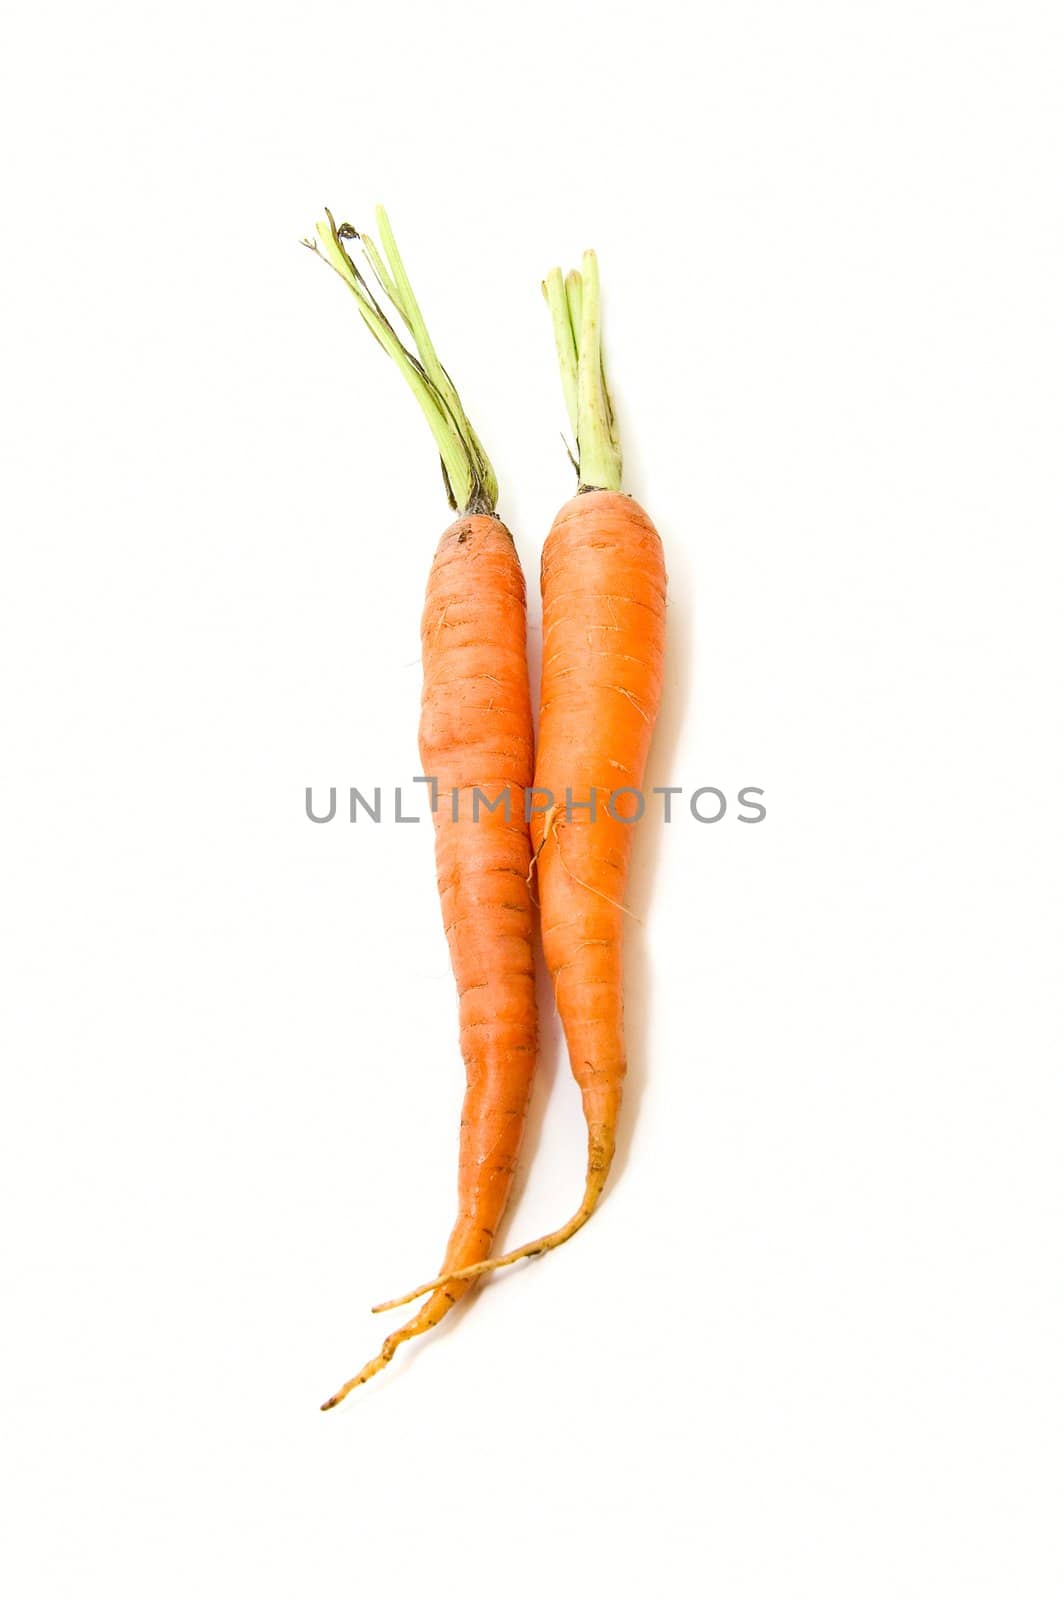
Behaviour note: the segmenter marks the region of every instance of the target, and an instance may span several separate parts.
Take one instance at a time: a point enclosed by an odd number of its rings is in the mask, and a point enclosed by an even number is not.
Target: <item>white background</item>
[[[2,586],[4,1009],[2,1418],[5,1588],[12,1596],[309,1596],[690,1591],[738,1600],[1053,1597],[1063,1594],[1060,703],[1064,15],[1054,3],[587,4],[103,4],[9,13],[1,59],[5,556]],[[429,434],[337,282],[296,243],[327,202],[357,224],[385,198],[439,347],[495,460],[538,617],[538,549],[571,481],[541,273],[597,245],[629,486],[659,522],[670,566],[669,671],[652,781],[766,789],[765,824],[648,823],[637,841],[628,988],[632,1081],[617,1174],[600,1215],[566,1251],[501,1279],[337,1414],[316,1409],[387,1331],[367,1307],[436,1267],[451,1220],[460,1078],[452,987],[434,890],[430,827],[310,826],[303,787],[403,782],[416,770],[418,617],[431,551],[448,518]],[[580,1191],[583,1128],[545,996],[543,1060],[509,1241],[560,1221]]]

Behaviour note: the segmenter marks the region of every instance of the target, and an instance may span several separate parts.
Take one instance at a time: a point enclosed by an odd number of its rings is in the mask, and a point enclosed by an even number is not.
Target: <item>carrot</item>
[[[601,1197],[613,1158],[626,1063],[623,1029],[622,960],[626,890],[635,818],[662,687],[666,577],[660,539],[647,513],[621,490],[620,450],[601,357],[598,271],[594,252],[585,253],[582,274],[551,272],[544,287],[552,314],[565,393],[578,451],[579,492],[560,510],[542,551],[543,667],[535,788],[551,792],[553,804],[532,819],[543,945],[587,1126],[588,1150],[584,1192],[579,1207],[562,1227],[503,1255],[472,1264],[449,1278],[451,1286],[561,1245],[585,1224]],[[386,1309],[440,1288],[438,1279],[376,1309]]]
[[[506,1206],[522,1138],[536,1055],[536,1024],[529,830],[525,817],[525,790],[532,778],[533,736],[526,654],[525,585],[512,537],[495,513],[498,489],[490,463],[432,346],[383,209],[377,212],[385,259],[366,235],[361,237],[374,277],[413,335],[417,355],[402,344],[345,244],[358,236],[348,224],[337,229],[330,214],[317,226],[318,248],[353,292],[364,320],[399,365],[425,412],[440,451],[449,498],[462,513],[441,536],[430,573],[421,625],[423,678],[419,747],[423,770],[433,785],[437,878],[451,960],[458,991],[461,1048],[467,1073],[459,1152],[458,1214],[445,1252],[444,1280],[418,1314],[390,1335],[378,1354],[324,1404],[328,1410],[385,1366],[402,1343],[436,1326],[473,1285],[469,1280],[454,1281],[454,1272],[488,1257]]]

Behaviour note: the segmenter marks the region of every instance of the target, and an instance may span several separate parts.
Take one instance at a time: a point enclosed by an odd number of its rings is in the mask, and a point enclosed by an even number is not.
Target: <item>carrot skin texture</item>
[[[525,584],[511,536],[495,517],[476,515],[460,518],[442,537],[430,577],[422,623],[424,680],[419,745],[424,772],[438,779],[439,803],[434,817],[438,888],[459,999],[460,1040],[467,1076],[459,1159],[459,1213],[446,1251],[446,1268],[487,1257],[507,1203],[520,1146],[535,1065],[537,1038],[529,829],[524,816],[524,790],[531,781],[534,752],[526,650]],[[501,795],[508,797],[500,808],[488,811]]]
[[[623,1022],[623,952],[626,889],[635,824],[618,819],[635,813],[634,796],[616,797],[613,816],[607,803],[617,789],[641,789],[662,688],[665,633],[666,574],[660,537],[646,512],[632,498],[613,490],[587,490],[567,502],[554,521],[542,554],[543,656],[540,723],[534,783],[537,791],[548,791],[554,802],[531,816],[543,949],[589,1134],[584,1195],[576,1212],[560,1228],[498,1257],[471,1263],[445,1285],[452,1289],[503,1266],[559,1247],[586,1223],[601,1197],[613,1158],[626,1068]],[[373,1309],[381,1312],[442,1289],[445,1280],[441,1276]]]
[[[467,1080],[460,1133],[458,1210],[440,1274],[463,1268],[488,1257],[508,1200],[523,1133],[536,1059],[537,1038],[529,832],[524,813],[524,791],[533,778],[533,734],[526,654],[525,583],[510,534],[495,516],[468,513],[449,526],[440,541],[430,574],[422,619],[423,686],[419,746],[425,776],[437,779],[438,802],[434,817],[437,882],[459,1002],[460,1039]],[[379,1354],[321,1408],[329,1409],[382,1369],[402,1343],[434,1328],[474,1285],[471,1279],[443,1281],[417,1314],[388,1337]],[[509,803],[488,809],[504,793]]]
[[[623,951],[627,881],[636,823],[617,819],[635,815],[635,796],[618,796],[611,812],[607,801],[616,789],[641,789],[661,695],[664,654],[666,576],[661,541],[648,515],[632,498],[613,491],[588,491],[575,496],[559,511],[542,552],[543,662],[540,732],[534,785],[555,795],[555,813],[532,817],[544,951],[588,1128],[587,1214],[601,1192],[612,1158],[626,1066],[623,1025]],[[566,790],[574,803],[566,812]]]

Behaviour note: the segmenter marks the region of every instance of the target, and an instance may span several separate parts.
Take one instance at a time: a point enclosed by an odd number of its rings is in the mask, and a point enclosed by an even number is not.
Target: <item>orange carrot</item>
[[[543,550],[543,672],[535,787],[554,796],[546,813],[532,816],[544,951],[587,1124],[588,1151],[584,1193],[578,1209],[562,1227],[504,1255],[472,1264],[449,1278],[451,1286],[563,1244],[589,1219],[602,1193],[612,1161],[626,1064],[623,1030],[622,957],[628,868],[643,777],[662,688],[666,580],[661,541],[648,515],[620,490],[620,453],[601,359],[597,262],[588,251],[581,274],[551,274],[544,288],[553,313],[563,380],[579,454],[580,491],[559,512]],[[379,1310],[440,1289],[438,1278]]]
[[[423,687],[419,745],[424,772],[433,784],[438,888],[459,999],[460,1036],[467,1081],[460,1135],[458,1215],[445,1253],[443,1282],[419,1312],[385,1341],[381,1351],[323,1405],[327,1410],[387,1365],[401,1343],[433,1328],[474,1285],[454,1279],[454,1272],[488,1257],[508,1199],[523,1132],[536,1055],[536,1014],[530,879],[531,848],[524,793],[532,778],[533,736],[526,656],[525,585],[512,537],[494,514],[497,492],[493,471],[429,340],[384,214],[377,211],[386,262],[366,236],[361,236],[374,274],[415,338],[416,356],[401,343],[344,245],[356,232],[328,221],[317,225],[321,251],[345,280],[370,328],[401,367],[425,412],[440,448],[450,498],[466,509],[441,537],[430,574],[422,620]]]

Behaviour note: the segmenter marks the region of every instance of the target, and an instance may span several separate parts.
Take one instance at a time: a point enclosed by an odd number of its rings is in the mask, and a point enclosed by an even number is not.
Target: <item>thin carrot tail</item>
[[[452,1290],[445,1279],[438,1290],[420,1311],[385,1340],[378,1355],[371,1360],[323,1404],[320,1409],[326,1411],[338,1405],[356,1388],[367,1382],[386,1367],[401,1344],[430,1330],[437,1325],[467,1291],[467,1286],[463,1285]]]
[[[567,1222],[558,1229],[500,1256],[477,1262],[458,1270],[436,1278],[399,1297],[373,1306],[374,1313],[396,1309],[430,1292],[440,1293],[448,1285],[460,1281],[475,1279],[522,1260],[544,1254],[565,1243],[587,1223],[600,1200],[609,1172],[614,1151],[614,1135],[612,1127],[599,1126],[589,1134],[589,1157],[584,1196],[579,1208]]]

